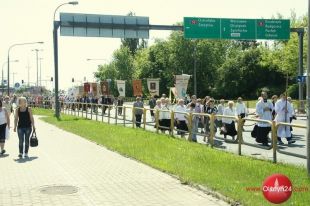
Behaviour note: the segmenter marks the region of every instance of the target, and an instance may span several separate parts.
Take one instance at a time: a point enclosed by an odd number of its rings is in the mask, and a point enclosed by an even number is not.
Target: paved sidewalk
[[[12,133],[10,139],[6,144],[7,155],[0,158],[1,177],[0,184],[0,206],[16,205],[21,206],[52,205],[69,205],[73,206],[98,205],[111,205],[116,206],[127,205],[167,205],[171,206],[190,205],[206,205],[210,206],[219,205],[229,205],[224,202],[193,188],[183,185],[177,180],[166,174],[149,167],[143,164],[122,156],[77,136],[59,129],[35,118],[39,143],[39,148],[30,148],[29,155],[29,161],[24,159],[20,160],[17,158],[18,152],[18,143],[16,133]]]

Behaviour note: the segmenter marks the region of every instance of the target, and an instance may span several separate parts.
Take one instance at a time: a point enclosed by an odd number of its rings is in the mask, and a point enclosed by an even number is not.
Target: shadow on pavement
[[[214,139],[214,147],[222,149],[226,149],[228,147],[224,146],[223,145],[223,141],[218,140]]]
[[[38,159],[38,157],[31,157],[27,158],[22,158],[14,159],[15,162],[20,163],[24,163],[32,161],[36,159]]]
[[[0,158],[4,158],[9,156],[9,154],[2,154],[4,155],[0,155]]]

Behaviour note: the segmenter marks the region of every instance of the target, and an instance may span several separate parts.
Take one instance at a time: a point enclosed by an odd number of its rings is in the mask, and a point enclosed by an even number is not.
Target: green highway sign
[[[184,20],[184,24],[185,38],[219,38],[220,30],[220,19],[214,18],[195,18],[185,17]]]
[[[255,20],[251,19],[221,19],[221,38],[226,39],[242,39],[247,40],[256,39],[255,30]]]
[[[225,39],[248,40],[262,39],[271,40],[285,40],[289,39],[290,35],[290,20],[264,19],[237,19],[215,18],[184,17],[184,34],[185,38],[196,39]]]
[[[257,30],[257,39],[281,39],[286,40],[290,38],[290,21],[288,20],[265,19],[264,19],[259,19],[261,20],[256,20]]]

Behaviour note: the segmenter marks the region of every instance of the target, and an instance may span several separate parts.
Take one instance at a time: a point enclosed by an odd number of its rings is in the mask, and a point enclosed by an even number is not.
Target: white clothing
[[[236,114],[239,115],[243,113],[246,114],[248,113],[247,110],[245,103],[242,102],[242,103],[237,102],[236,105]]]
[[[260,117],[258,118],[263,120],[267,120],[271,121],[272,120],[272,116],[273,106],[272,102],[269,101],[265,102],[262,100],[261,100],[256,103],[256,114]],[[260,127],[271,127],[271,125],[267,123],[259,122],[256,124]],[[264,111],[265,108],[269,108],[269,110],[268,111]]]
[[[295,116],[295,109],[293,103],[291,103],[292,111],[290,114],[290,118],[291,117]]]
[[[7,123],[7,119],[5,113],[5,108],[2,107],[2,110],[0,112],[0,125],[2,125],[6,123]]]
[[[8,102],[7,104],[4,100],[3,105],[4,109],[5,108],[8,113],[9,117],[11,113],[11,104]]]
[[[171,116],[169,108],[165,105],[161,105],[161,107],[159,109],[159,118],[160,120],[165,119],[171,119]],[[155,108],[157,107],[156,105]]]
[[[175,113],[175,119],[180,121],[184,121],[186,120],[185,115],[186,114],[180,113]],[[179,105],[177,107],[176,105],[175,112],[182,112],[186,113],[187,111],[186,107],[184,104],[183,106]]]
[[[232,109],[228,107],[227,106],[224,110],[223,115],[230,116],[236,116],[236,113],[235,108],[232,108]],[[228,118],[223,117],[222,120],[223,123],[229,124],[233,123],[231,122],[234,121],[234,119]]]
[[[217,112],[218,115],[223,115],[225,107],[224,105],[220,104],[217,106],[218,111]],[[217,117],[217,120],[222,121],[222,117]]]
[[[275,105],[275,111],[277,114],[275,118],[276,123],[280,122],[284,122],[289,123],[290,121],[290,116],[292,112],[292,108],[291,104],[288,101],[281,99],[277,101]],[[277,132],[278,137],[284,138],[285,137],[291,137],[291,133],[290,128],[289,126],[279,126]]]
[[[222,115],[223,115],[223,114],[225,107],[224,105],[220,104],[217,106],[218,111],[217,114]]]

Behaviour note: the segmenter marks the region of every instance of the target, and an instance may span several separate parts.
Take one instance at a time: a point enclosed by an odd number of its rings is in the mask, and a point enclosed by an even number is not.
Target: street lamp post
[[[39,51],[44,51],[42,49],[38,50],[40,49],[35,49],[31,51],[35,51],[36,53],[36,61],[37,73],[36,71],[37,75],[36,86],[39,87]]]
[[[58,36],[57,34],[60,23],[59,21],[55,21],[56,12],[61,6],[69,4],[73,5],[77,5],[79,3],[76,1],[72,1],[70,2],[64,3],[60,5],[56,8],[54,12],[53,23],[53,34],[54,52],[54,58],[55,76],[55,115],[58,119],[60,116],[60,108],[58,92],[59,88],[58,87]]]
[[[7,62],[4,62],[2,66],[2,81],[1,85],[2,89],[2,96],[4,93],[4,67],[6,63],[7,65]],[[13,60],[10,62],[19,62],[19,60]]]
[[[8,81],[7,85],[8,83],[7,89],[8,97],[10,94],[10,80],[9,82],[10,78],[10,52],[13,47],[18,46],[26,45],[35,44],[42,44],[45,42],[28,42],[26,43],[20,43],[11,45],[8,50],[8,57],[7,59],[8,69],[7,73],[8,71],[8,76],[7,83]]]
[[[194,77],[194,95],[197,95],[197,48],[196,43],[195,41],[194,50],[194,73],[193,71],[194,75],[193,75]]]
[[[308,49],[307,68],[307,167],[308,175],[310,178],[310,130],[309,132],[310,128],[310,34],[310,0],[308,0],[308,38]]]
[[[40,86],[42,86],[42,62],[43,58],[39,58],[39,62],[40,68],[39,78]]]

